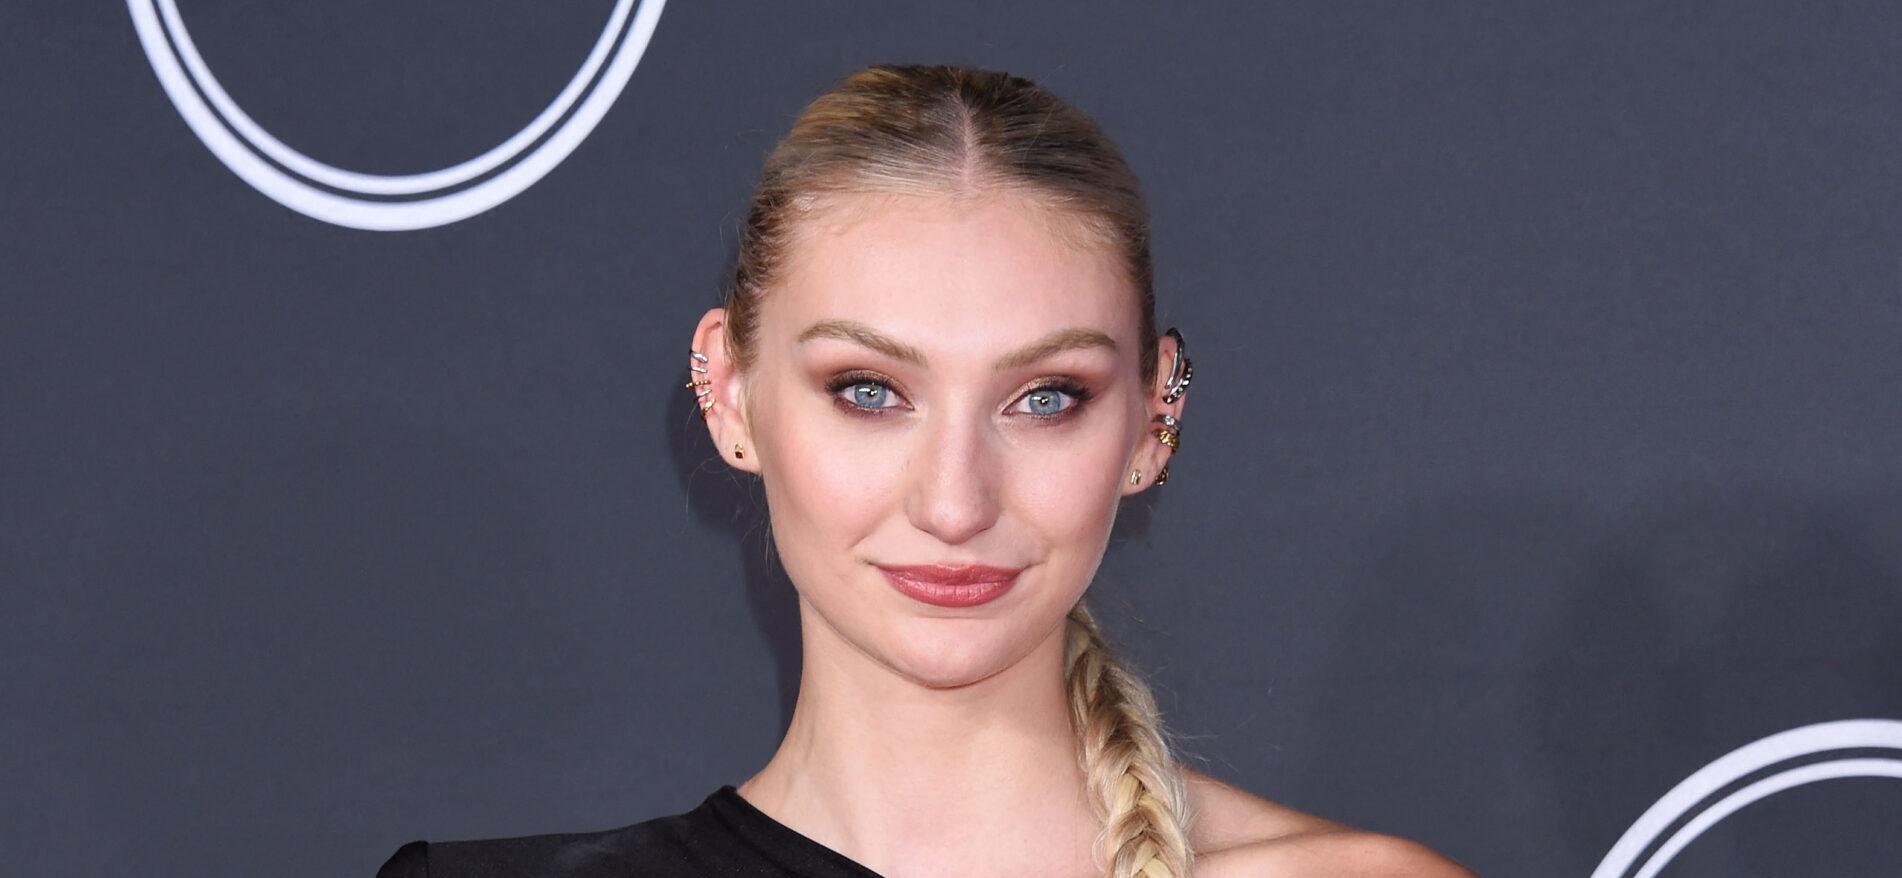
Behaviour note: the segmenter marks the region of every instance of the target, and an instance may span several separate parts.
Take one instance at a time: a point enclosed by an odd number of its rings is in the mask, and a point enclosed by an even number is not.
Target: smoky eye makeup
[[[885,410],[902,407],[888,403],[903,399],[890,379],[876,373],[861,371],[847,371],[826,380],[825,389],[836,405],[849,414],[865,417],[880,417]],[[844,394],[848,390],[852,390],[852,399],[847,399]]]
[[[1066,376],[1057,376],[1041,380],[1014,401],[1012,412],[1041,421],[1058,422],[1072,418],[1094,397],[1093,392],[1079,380]],[[1066,395],[1072,398],[1073,402],[1054,411],[1039,412],[1037,408],[1050,406],[1049,400],[1059,394]],[[1030,411],[1018,411],[1017,405],[1028,402]]]

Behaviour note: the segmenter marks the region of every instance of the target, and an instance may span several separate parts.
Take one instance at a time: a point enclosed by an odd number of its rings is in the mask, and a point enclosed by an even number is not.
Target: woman
[[[953,67],[877,66],[857,72],[811,104],[769,158],[752,204],[726,306],[705,313],[693,335],[686,383],[726,461],[763,479],[774,542],[798,594],[805,664],[790,728],[769,764],[739,787],[724,786],[692,811],[605,832],[403,846],[384,868],[382,878],[510,875],[1057,876],[1469,875],[1421,846],[1294,812],[1175,763],[1148,688],[1117,663],[1081,600],[1102,559],[1120,499],[1165,482],[1193,372],[1180,334],[1156,332],[1145,204],[1120,153],[1088,118],[1022,77]]]

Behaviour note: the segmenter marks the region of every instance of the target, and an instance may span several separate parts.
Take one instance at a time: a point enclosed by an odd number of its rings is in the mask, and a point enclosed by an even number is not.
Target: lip
[[[1021,568],[1005,568],[982,565],[935,565],[878,566],[895,589],[913,599],[932,605],[957,608],[981,605],[1000,597],[1013,586]]]

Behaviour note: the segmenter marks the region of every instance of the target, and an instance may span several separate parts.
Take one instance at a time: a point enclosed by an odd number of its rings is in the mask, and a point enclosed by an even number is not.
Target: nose
[[[920,445],[911,458],[909,493],[906,499],[906,512],[912,524],[948,545],[959,545],[994,526],[1000,511],[996,485],[1000,463],[996,438],[982,416],[947,415],[939,418],[918,436]]]

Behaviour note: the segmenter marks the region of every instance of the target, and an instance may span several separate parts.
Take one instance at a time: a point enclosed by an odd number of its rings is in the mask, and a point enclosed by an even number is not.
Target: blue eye
[[[1020,398],[1028,407],[1018,409],[1038,418],[1051,418],[1066,416],[1075,410],[1089,398],[1089,392],[1080,385],[1050,385],[1033,389]],[[1068,397],[1073,401],[1067,405],[1062,404],[1063,397]]]
[[[886,404],[895,398],[894,392],[886,385],[879,382],[862,380],[839,385],[834,391],[853,405],[865,409],[878,409],[894,407]]]

